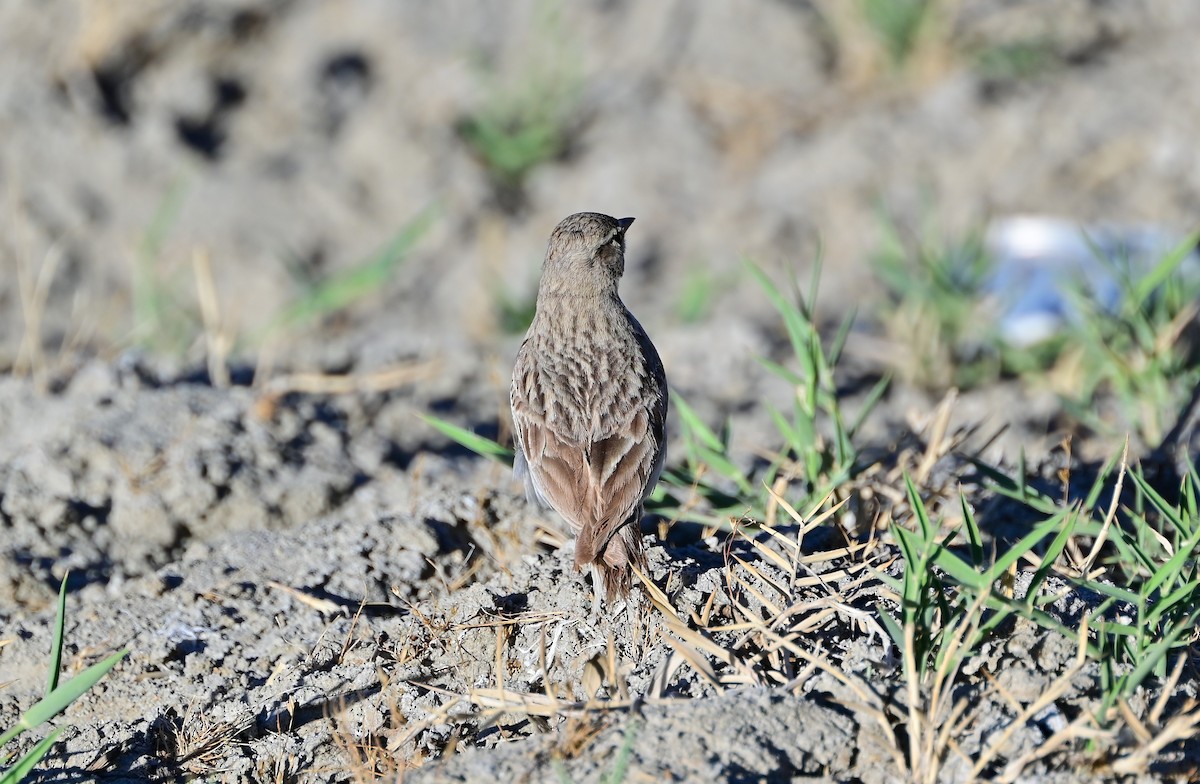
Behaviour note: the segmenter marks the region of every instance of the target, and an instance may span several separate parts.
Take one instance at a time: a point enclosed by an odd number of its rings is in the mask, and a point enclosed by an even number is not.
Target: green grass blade
[[[783,319],[796,357],[801,360],[808,355],[808,335],[811,330],[796,306],[781,294],[774,282],[756,265],[751,263],[747,265],[751,275],[755,278],[766,294],[773,306]]]
[[[806,302],[802,297],[801,304],[804,308],[805,315],[810,316],[815,313],[820,281],[822,276],[823,262],[823,250],[819,243],[814,260],[810,282],[810,295]],[[795,285],[794,273],[793,275],[793,284]]]
[[[155,211],[138,245],[133,283],[133,300],[137,330],[154,330],[161,325],[164,310],[170,305],[156,277],[154,267],[159,257],[167,236],[177,221],[188,189],[188,182],[182,177],[172,183],[156,207]]]
[[[611,775],[602,778],[603,784],[620,784],[624,781],[632,754],[634,743],[638,734],[639,726],[637,721],[631,721],[627,729],[622,743],[618,751]]]
[[[767,404],[769,413],[778,431],[784,436],[787,443],[798,457],[812,450],[815,440],[815,433],[811,422],[802,417],[798,417],[795,422],[789,422],[785,416],[771,405]]]
[[[1192,533],[1192,526],[1185,521],[1177,508],[1166,500],[1145,478],[1142,470],[1131,472],[1131,476],[1139,491],[1145,495],[1158,512],[1176,528],[1185,532],[1189,537]]]
[[[59,714],[76,699],[89,689],[113,667],[127,655],[128,651],[122,650],[89,667],[57,688],[29,709],[18,721],[17,726],[27,730],[37,726]]]
[[[997,492],[1012,499],[1017,500],[1035,510],[1048,514],[1054,514],[1058,509],[1057,501],[1027,486],[1024,479],[1016,480],[1001,471],[977,458],[967,456],[967,460],[987,479],[992,481]],[[1023,476],[1019,473],[1023,468],[1023,460],[1018,469],[1018,476]]]
[[[701,420],[696,413],[676,392],[672,394],[673,403],[687,432],[696,437],[702,445],[713,451],[720,452],[724,451],[725,445],[719,436]]]
[[[1140,632],[1139,628],[1129,624],[1107,621],[1103,621],[1096,624],[1096,628],[1100,631],[1115,638],[1134,638],[1138,636]]]
[[[838,330],[833,339],[826,354],[826,360],[828,364],[832,366],[838,363],[850,330],[856,318],[856,309],[851,309],[841,323]]]
[[[805,382],[803,377],[780,364],[763,357],[755,357],[756,361],[772,374],[782,379],[793,386],[800,386]]]
[[[749,497],[754,495],[754,488],[748,479],[724,454],[701,447],[699,451],[699,456],[702,462],[706,464],[720,475],[736,484],[743,495]]]
[[[1042,563],[1035,571],[1028,588],[1029,595],[1035,595],[1059,556],[1065,548],[1075,529],[1075,523],[1078,518],[1078,514],[1068,513],[1065,518],[1065,523],[1053,541],[1042,555]]]
[[[0,784],[16,784],[24,779],[50,750],[64,730],[63,728],[56,728],[48,736],[37,744],[10,768],[0,774]]]
[[[1141,598],[1138,593],[1122,587],[1103,582],[1092,582],[1076,581],[1080,586],[1104,595],[1109,596],[1118,601],[1124,602],[1137,605]]]
[[[1142,594],[1148,596],[1165,583],[1172,584],[1187,562],[1195,558],[1195,548],[1200,542],[1200,535],[1186,541],[1185,545],[1179,549],[1165,564],[1154,570],[1150,579],[1143,585],[1141,590]]]
[[[1156,627],[1163,616],[1177,607],[1182,606],[1190,609],[1195,603],[1195,594],[1200,585],[1200,580],[1193,580],[1186,583],[1154,603],[1153,609],[1147,614],[1145,625],[1152,628]]]
[[[1190,621],[1181,624],[1165,636],[1144,650],[1132,671],[1128,674],[1125,684],[1125,694],[1130,694],[1149,675],[1156,669],[1163,658],[1177,645],[1184,634],[1190,631],[1192,625]]]
[[[934,529],[926,508],[910,476],[905,472],[904,477],[906,492],[910,506],[919,524],[919,531],[923,539],[928,541],[932,538]]]
[[[1118,551],[1119,555],[1117,561],[1128,574],[1136,574],[1138,566],[1142,567],[1148,574],[1152,574],[1156,568],[1155,559],[1145,552],[1144,548],[1123,529],[1114,526],[1110,531],[1109,540]]]
[[[152,260],[160,254],[167,236],[176,222],[181,211],[184,200],[189,188],[189,182],[184,178],[177,178],[171,184],[157,205],[137,250],[146,259]]]
[[[877,615],[899,650],[903,654],[905,638],[902,629],[895,619],[877,601],[875,605]]]
[[[919,603],[925,577],[925,565],[920,546],[920,541],[916,534],[901,527],[891,529],[895,538],[901,549],[905,562],[905,569],[902,581],[902,616],[906,617],[913,612]]]
[[[999,557],[988,571],[989,577],[994,580],[999,578],[1009,567],[1037,545],[1061,524],[1062,520],[1070,510],[1062,510],[1038,526],[1015,543],[1012,547]]]
[[[964,493],[960,491],[960,501],[963,518],[963,524],[966,531],[973,563],[978,568],[983,566],[983,554],[982,535],[969,504]]]
[[[481,456],[506,464],[511,465],[515,455],[514,451],[503,446],[497,442],[445,421],[431,415],[417,414],[421,419],[454,441]]]
[[[433,224],[439,211],[431,207],[424,210],[398,232],[386,246],[362,264],[336,274],[312,288],[274,320],[266,330],[268,334],[283,328],[314,319],[339,310],[365,295],[378,289],[392,274],[398,265],[421,239]]]
[[[69,571],[64,576],[60,586],[54,631],[51,649],[46,694],[50,694],[57,688],[61,667],[61,660],[65,619],[66,590],[69,575]]]
[[[867,395],[860,410],[847,430],[847,434],[852,438],[854,437],[865,420],[875,408],[884,393],[890,384],[891,376],[885,374],[875,385]]]
[[[1152,293],[1174,273],[1180,265],[1197,247],[1198,234],[1193,234],[1188,237],[1178,246],[1169,252],[1134,286],[1131,305],[1140,308]]]
[[[982,573],[963,560],[945,545],[938,545],[933,554],[932,563],[945,571],[947,575],[960,584],[975,591],[990,590],[991,582],[987,573]]]

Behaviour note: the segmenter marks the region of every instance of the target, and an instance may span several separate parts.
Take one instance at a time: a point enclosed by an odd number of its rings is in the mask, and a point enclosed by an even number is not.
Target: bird
[[[510,395],[516,447],[513,473],[524,482],[528,501],[557,511],[575,535],[575,568],[590,568],[602,579],[606,602],[628,595],[632,580],[631,566],[645,571],[646,561],[640,529],[645,500],[659,479],[666,456],[667,379],[661,359],[645,330],[620,299],[617,285],[625,270],[626,235],[634,218],[617,219],[600,213],[582,212],[565,217],[551,233],[539,283],[534,317],[516,357]]]

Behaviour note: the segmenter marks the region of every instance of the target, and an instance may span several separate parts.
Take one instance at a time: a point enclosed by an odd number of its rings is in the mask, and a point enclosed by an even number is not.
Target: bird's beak
[[[627,231],[629,227],[633,224],[635,218],[631,217],[627,217],[618,220],[617,222],[620,229],[623,232]]]

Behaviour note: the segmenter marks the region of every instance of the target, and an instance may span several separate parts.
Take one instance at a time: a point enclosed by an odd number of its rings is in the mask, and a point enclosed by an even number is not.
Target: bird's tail
[[[640,512],[612,533],[601,551],[597,552],[597,543],[582,534],[576,541],[576,567],[582,568],[590,563],[594,565],[604,584],[606,601],[611,602],[618,597],[622,597],[628,594],[632,584],[632,567],[636,566],[645,573],[647,566],[640,529]]]

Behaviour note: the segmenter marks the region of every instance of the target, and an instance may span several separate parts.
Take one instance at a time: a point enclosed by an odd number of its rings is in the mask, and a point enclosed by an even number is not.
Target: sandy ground
[[[547,234],[560,217],[582,209],[636,216],[623,295],[660,348],[673,386],[712,424],[730,419],[736,455],[774,446],[767,405],[790,397],[755,359],[786,356],[786,336],[741,262],[752,258],[779,280],[792,268],[804,278],[821,246],[823,324],[856,307],[863,325],[850,341],[849,405],[885,355],[901,365],[912,349],[878,334],[879,287],[868,271],[886,230],[882,214],[924,238],[954,238],[994,217],[1027,212],[1189,231],[1200,208],[1200,102],[1195,101],[1197,8],[1185,2],[946,2],[913,63],[898,70],[837,2],[508,4],[267,2],[59,2],[0,6],[0,538],[0,664],[0,728],[10,725],[42,688],[58,581],[69,571],[68,672],[122,647],[130,656],[65,715],[66,731],[39,781],[250,780],[565,781],[900,781],[910,749],[892,730],[908,705],[895,649],[877,617],[889,594],[870,568],[895,572],[894,551],[879,543],[847,553],[834,527],[806,533],[807,572],[799,582],[763,549],[790,556],[778,541],[646,520],[652,579],[667,605],[643,591],[605,615],[593,614],[590,578],[576,574],[557,522],[526,506],[506,469],[453,446],[416,416],[428,412],[504,439],[508,375],[521,331],[509,324],[531,299]],[[1067,639],[1018,621],[987,642],[954,689],[972,704],[937,781],[967,781],[970,763],[1013,726],[982,777],[998,778],[1029,754],[1022,781],[1183,781],[1200,761],[1196,742],[1171,746],[1140,773],[1120,777],[1110,768],[1134,739],[1091,756],[1072,745],[1033,760],[1032,753],[1096,699],[1098,667],[1072,668],[1075,651]],[[1023,447],[1044,476],[1063,424],[1053,394],[1009,383],[963,394],[952,425],[1009,426],[986,456],[1011,465]],[[470,122],[535,94],[559,96],[561,144],[520,179],[499,177],[468,142]],[[294,309],[310,291],[376,254],[421,215],[429,222],[395,270],[343,308],[311,318]],[[897,384],[862,433],[868,452],[895,456],[942,395]],[[966,463],[947,456],[933,474],[964,477],[985,526],[1000,542],[1021,523],[983,493]],[[736,625],[790,602],[797,636],[781,647]],[[981,65],[984,52],[1030,46],[1040,65],[1017,75]],[[1072,626],[1097,599],[1064,589],[1052,614]],[[356,392],[311,391],[331,374],[356,378]],[[1056,683],[1060,697],[1028,720],[1020,712]],[[1109,454],[1113,444],[1078,437],[1076,455]],[[1190,671],[1171,694],[1174,708],[1197,691]],[[206,360],[227,353],[228,385]]]

